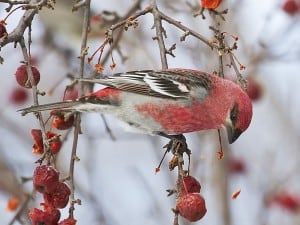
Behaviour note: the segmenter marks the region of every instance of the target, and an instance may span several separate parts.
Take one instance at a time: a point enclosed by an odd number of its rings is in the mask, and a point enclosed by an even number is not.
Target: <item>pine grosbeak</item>
[[[23,115],[27,113],[55,109],[61,109],[74,110],[80,112],[98,112],[111,114],[125,122],[137,131],[153,135],[163,134],[167,136],[202,130],[226,128],[228,137],[229,143],[233,143],[248,127],[251,121],[252,115],[252,104],[247,94],[236,84],[231,81],[204,72],[187,69],[169,69],[165,70],[155,71],[149,70],[120,73],[100,79],[88,80],[84,79],[80,81],[102,84],[108,86],[102,89],[75,100],[53,103],[26,108],[21,110]]]

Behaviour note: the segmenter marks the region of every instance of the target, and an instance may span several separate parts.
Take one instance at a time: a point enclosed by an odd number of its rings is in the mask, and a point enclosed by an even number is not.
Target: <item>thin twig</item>
[[[229,55],[231,66],[233,66],[235,72],[237,77],[238,84],[245,90],[247,90],[248,85],[247,80],[244,79],[241,73],[240,73],[235,61],[233,53],[229,53]]]
[[[2,0],[0,0],[0,2],[6,3],[10,5],[5,9],[7,13],[8,12],[12,9],[12,8],[14,5],[25,4],[29,4],[30,2],[30,0],[20,1],[3,0]]]
[[[177,176],[176,189],[177,193],[176,196],[176,200],[181,197],[181,190],[182,180],[184,172],[183,167],[184,162],[183,153],[188,151],[187,146],[187,145],[175,140],[171,140],[168,145],[169,145],[170,149],[174,155],[174,156],[177,160],[177,163],[176,163],[178,171]],[[165,32],[162,26],[161,21],[162,17],[160,16],[160,12],[157,7],[156,0],[152,0],[152,12],[154,19],[154,25],[156,29],[157,40],[159,47],[161,60],[162,68],[167,70],[168,66],[166,55],[167,54],[164,42],[163,36],[163,32]],[[173,225],[179,225],[178,220],[179,214],[177,210],[175,208],[174,212],[174,216]],[[185,143],[185,139],[183,135],[183,140]]]
[[[31,194],[27,194],[26,197],[25,201],[22,203],[17,212],[14,216],[10,221],[8,224],[8,225],[12,225],[17,221],[15,220],[19,220],[21,223],[20,218],[21,216],[27,208],[27,207],[29,203],[32,198],[32,194],[33,195],[35,191],[34,190]]]
[[[157,7],[156,0],[153,0],[152,5],[152,12],[154,20],[154,24],[156,32],[156,37],[159,47],[160,56],[162,67],[162,69],[167,69],[168,67],[167,59],[166,55],[167,55],[166,49],[163,36],[163,32],[165,32],[162,26],[161,17]]]
[[[0,46],[2,47],[9,43],[15,43],[19,41],[23,38],[24,33],[29,24],[31,24],[32,21],[34,17],[38,12],[38,9],[36,8],[32,8],[34,9],[30,9],[26,10],[15,29],[5,37],[1,38],[0,41]],[[42,0],[39,4],[42,6],[47,4],[47,0]]]
[[[133,16],[130,18],[137,18],[142,15],[144,15],[150,12],[150,9],[148,8],[138,13],[135,14],[137,15],[132,15],[140,6],[141,0],[136,0],[136,1],[133,5],[128,11],[120,20],[121,21],[123,21],[123,25],[124,27],[125,23],[129,16]],[[104,65],[109,58],[110,54],[111,51],[117,47],[124,31],[123,29],[119,29],[113,40],[113,42],[110,46],[110,51],[106,53],[101,61],[101,65]],[[111,27],[110,29],[112,29]]]
[[[171,24],[183,31],[186,32],[191,35],[200,40],[210,47],[211,49],[216,48],[216,46],[212,44],[209,40],[202,35],[195,31],[184,25],[180,22],[176,21],[172,18],[168,16],[160,11],[158,11],[161,18],[162,19],[166,21],[170,24]]]
[[[70,163],[69,172],[71,190],[70,201],[70,208],[69,210],[70,218],[74,218],[75,203],[79,203],[78,202],[75,198],[75,186],[74,175],[75,163],[78,159],[77,155],[77,150],[78,136],[80,132],[80,122],[81,122],[79,113],[76,113],[76,117],[74,133],[72,148]],[[85,3],[86,3],[84,7],[84,15],[82,29],[82,39],[80,55],[80,61],[79,78],[83,78],[85,61],[86,53],[87,40],[89,24],[90,10],[90,4],[91,0],[86,0]],[[78,95],[81,96],[83,95],[83,88],[81,82],[79,82],[78,91]]]

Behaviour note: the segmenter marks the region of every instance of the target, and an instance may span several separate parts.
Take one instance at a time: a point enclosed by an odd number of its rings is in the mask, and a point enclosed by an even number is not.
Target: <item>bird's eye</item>
[[[238,104],[234,104],[233,108],[231,110],[230,114],[230,118],[233,124],[235,124],[237,120],[238,114]]]

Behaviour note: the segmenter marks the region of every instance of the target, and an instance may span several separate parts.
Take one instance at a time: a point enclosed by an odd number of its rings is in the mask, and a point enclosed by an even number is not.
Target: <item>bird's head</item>
[[[237,94],[235,100],[232,105],[230,109],[224,125],[225,125],[227,132],[228,140],[230,144],[234,142],[249,126],[252,118],[252,104],[251,100],[245,92],[241,89],[239,90]]]

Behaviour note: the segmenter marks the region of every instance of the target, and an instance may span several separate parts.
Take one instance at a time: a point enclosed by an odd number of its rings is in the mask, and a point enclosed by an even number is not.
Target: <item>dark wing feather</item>
[[[122,73],[117,74],[100,79],[96,79],[90,80],[82,79],[83,82],[88,82],[97,83],[116,88],[121,90],[140,94],[144,95],[148,95],[157,97],[172,98],[188,98],[190,95],[190,91],[194,88],[201,88],[208,92],[211,84],[209,77],[210,75],[203,72],[196,71],[192,70],[174,69],[167,69],[169,70],[155,71],[149,70],[137,71],[133,71]]]

